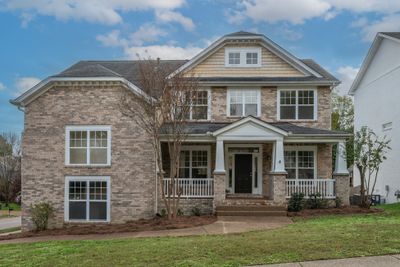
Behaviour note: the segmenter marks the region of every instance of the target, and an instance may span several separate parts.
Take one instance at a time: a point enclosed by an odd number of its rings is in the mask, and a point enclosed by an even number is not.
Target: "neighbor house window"
[[[76,176],[78,177],[66,177],[65,192],[65,221],[110,221],[110,177]]]
[[[289,147],[285,148],[284,155],[285,164],[285,168],[288,174],[287,179],[312,179],[316,177],[316,151],[315,147]]]
[[[260,90],[244,90],[232,89],[228,91],[228,116],[232,116],[243,117],[251,115],[254,116],[260,116]]]
[[[279,103],[278,114],[280,120],[315,120],[317,111],[316,100],[316,90],[279,90],[278,99]]]
[[[107,126],[68,126],[66,129],[66,165],[110,165],[111,159],[111,127]]]
[[[179,171],[179,178],[208,178],[211,176],[210,169],[210,148],[206,146],[194,146],[192,147],[183,147],[181,153]]]
[[[260,67],[261,65],[261,48],[255,47],[229,47],[225,48],[225,66],[228,67]]]

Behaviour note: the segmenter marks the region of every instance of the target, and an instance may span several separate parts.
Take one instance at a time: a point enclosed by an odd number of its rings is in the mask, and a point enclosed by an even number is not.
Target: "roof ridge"
[[[121,74],[114,71],[100,64],[95,64],[110,72],[120,77],[123,77]]]

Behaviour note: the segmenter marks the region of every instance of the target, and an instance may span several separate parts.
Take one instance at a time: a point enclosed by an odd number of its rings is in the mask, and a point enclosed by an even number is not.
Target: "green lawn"
[[[101,241],[58,241],[28,244],[0,245],[0,266],[152,266],[239,266],[247,264],[260,264],[361,256],[400,253],[400,204],[384,206],[386,213],[377,215],[337,216],[331,216],[302,220],[298,220],[293,224],[279,229],[238,234],[194,237],[181,237],[147,238]]]
[[[12,228],[0,229],[0,234],[4,233],[8,233],[17,231],[21,230],[21,227],[10,227]]]

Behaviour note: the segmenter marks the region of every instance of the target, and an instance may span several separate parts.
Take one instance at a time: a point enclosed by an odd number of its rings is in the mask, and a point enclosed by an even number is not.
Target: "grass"
[[[4,210],[8,211],[8,208],[11,207],[9,208],[11,208],[15,211],[20,211],[21,209],[20,205],[16,203],[9,203],[9,205],[10,206],[8,207],[7,207],[6,207],[4,202],[0,202],[1,209],[0,210]]]
[[[387,212],[379,214],[344,216],[339,215],[297,220],[294,224],[278,229],[227,235],[187,237],[142,238],[134,239],[91,241],[55,241],[24,244],[0,245],[0,266],[152,266],[234,266],[288,262],[385,254],[400,253],[400,204],[383,206]]]
[[[21,230],[21,227],[10,227],[12,228],[0,229],[0,234],[7,233],[9,233]]]

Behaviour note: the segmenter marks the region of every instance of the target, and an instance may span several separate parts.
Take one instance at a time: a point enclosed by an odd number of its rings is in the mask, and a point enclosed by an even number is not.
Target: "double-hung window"
[[[225,50],[225,67],[261,67],[261,48],[257,47],[226,47]]]
[[[228,92],[228,104],[229,102],[227,113],[228,111],[228,116],[244,117],[249,115],[256,116],[260,116],[260,90],[245,89],[241,90],[237,89],[229,89]]]
[[[65,158],[66,165],[110,165],[111,161],[111,126],[67,126],[66,129],[66,160]]]
[[[110,221],[110,177],[79,176],[73,177],[67,176],[65,183],[65,221]]]
[[[284,152],[285,168],[288,173],[288,179],[314,179],[316,176],[316,147],[287,147]]]
[[[210,100],[209,91],[207,90],[199,90],[193,92],[194,96],[193,96],[191,105],[190,110],[188,115],[190,120],[208,120],[209,118],[209,112]]]
[[[317,113],[316,94],[316,90],[288,90],[279,90],[278,97],[279,108],[278,109],[278,118],[281,120],[316,120]]]
[[[181,153],[179,171],[179,178],[207,178],[211,177],[210,168],[210,147],[206,146],[193,146],[191,147],[183,147]]]

